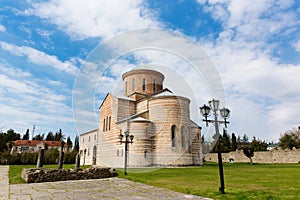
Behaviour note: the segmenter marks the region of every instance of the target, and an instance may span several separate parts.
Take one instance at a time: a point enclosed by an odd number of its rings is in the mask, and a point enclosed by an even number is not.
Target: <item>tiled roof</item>
[[[61,142],[59,141],[49,141],[33,140],[17,140],[13,142],[13,145],[16,146],[38,146],[36,145],[42,142],[48,145],[49,146],[61,146]],[[66,142],[65,145],[66,146],[67,146]]]

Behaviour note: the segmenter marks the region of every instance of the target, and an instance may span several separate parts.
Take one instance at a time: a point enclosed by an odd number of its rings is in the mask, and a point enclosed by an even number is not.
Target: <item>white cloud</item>
[[[5,26],[4,26],[0,24],[0,32],[6,32],[6,30]]]
[[[59,83],[56,81],[49,80],[50,84],[46,81],[35,77],[30,72],[16,68],[1,60],[0,65],[0,116],[1,126],[5,126],[4,130],[11,128],[23,134],[27,128],[31,128],[34,123],[37,126],[36,133],[46,133],[49,131],[55,131],[61,128],[69,135],[76,133],[73,127],[73,118],[71,108],[68,104],[70,97],[71,91],[64,87],[64,84]]]
[[[111,1],[103,0],[98,1],[90,0],[86,0],[84,3],[80,0],[75,0],[71,1],[65,0],[62,1],[58,0],[53,0],[47,2],[37,3],[33,3],[33,9],[27,10],[24,13],[30,15],[35,15],[48,20],[52,23],[57,25],[61,29],[74,38],[80,39],[90,37],[109,37],[120,32],[138,28],[153,26],[157,26],[158,22],[154,18],[154,12],[151,12],[146,8],[141,0],[136,1],[126,0],[121,1],[115,0],[109,0]]]
[[[292,44],[293,48],[294,46],[295,51],[300,52],[300,40],[297,41]]]
[[[12,54],[19,56],[22,56],[27,58],[29,62],[36,64],[52,67],[57,70],[65,72],[74,75],[77,71],[77,67],[71,64],[71,62],[67,61],[63,62],[57,59],[57,57],[52,55],[49,55],[45,53],[32,48],[31,47],[23,46],[20,47],[15,45],[0,41],[0,48],[9,52]]]

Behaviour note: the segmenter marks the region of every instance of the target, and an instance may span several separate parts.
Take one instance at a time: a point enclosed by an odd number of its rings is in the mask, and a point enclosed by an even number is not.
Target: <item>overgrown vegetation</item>
[[[219,193],[218,189],[220,185],[219,178],[218,163],[205,163],[205,166],[201,167],[173,168],[165,168],[155,171],[147,173],[133,173],[139,169],[128,169],[128,175],[124,178],[158,187],[161,187],[184,193],[197,195],[214,199],[268,199],[273,200],[278,199],[300,199],[300,190],[299,186],[300,182],[299,176],[300,172],[300,164],[261,164],[251,165],[244,163],[236,163],[232,164],[228,163],[224,163],[225,184],[225,190],[226,194],[223,195]],[[124,177],[122,171],[119,171],[119,177]]]

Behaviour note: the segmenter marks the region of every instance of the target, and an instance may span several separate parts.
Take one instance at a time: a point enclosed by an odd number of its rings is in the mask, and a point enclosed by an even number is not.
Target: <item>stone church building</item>
[[[128,144],[127,162],[129,167],[166,166],[203,165],[203,159],[201,137],[201,127],[190,119],[190,99],[183,97],[174,95],[169,89],[163,87],[164,75],[148,66],[140,66],[130,71],[124,73],[122,76],[124,83],[124,95],[116,95],[108,93],[100,106],[100,115],[98,129],[87,132],[80,135],[81,164],[120,167],[124,167],[125,144],[120,142],[119,135],[126,132],[134,136],[132,144]],[[126,139],[124,135],[123,142]]]

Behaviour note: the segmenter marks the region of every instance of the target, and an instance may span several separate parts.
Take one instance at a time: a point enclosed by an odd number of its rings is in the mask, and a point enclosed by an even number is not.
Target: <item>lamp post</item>
[[[123,139],[124,135],[120,133],[119,137],[120,141],[119,139],[120,144],[124,143],[125,145],[125,156],[124,160],[125,158],[124,163],[124,175],[127,175],[127,161],[128,147],[128,143],[131,143],[132,145],[134,137],[133,135],[129,135],[129,132],[127,131],[125,131],[125,141],[123,141]],[[130,142],[129,140],[130,138]]]
[[[225,194],[224,175],[223,171],[222,158],[220,144],[221,140],[221,136],[219,132],[219,123],[223,123],[225,124],[225,128],[227,128],[227,124],[230,123],[226,120],[229,118],[230,110],[226,108],[219,109],[219,104],[219,100],[213,100],[209,101],[209,106],[205,105],[205,104],[201,107],[200,108],[200,114],[206,118],[202,120],[206,122],[206,126],[208,126],[209,123],[214,123],[215,125],[215,129],[217,141],[218,149],[218,160],[219,168],[220,180],[220,184],[219,191],[223,194]],[[207,119],[210,114],[211,109],[213,111],[214,119],[212,120]],[[220,114],[223,119],[224,117],[224,121],[219,121],[217,115],[218,117],[217,111],[219,110],[220,112]]]

